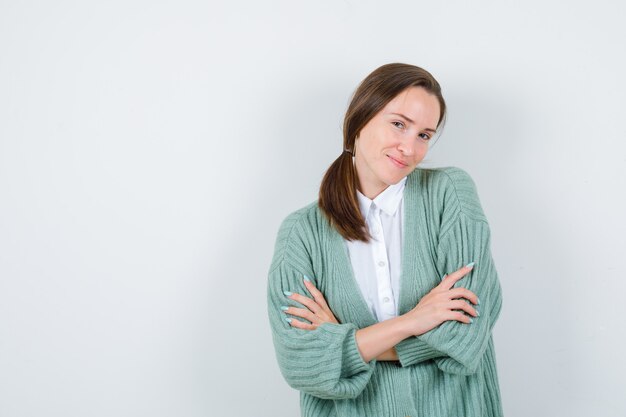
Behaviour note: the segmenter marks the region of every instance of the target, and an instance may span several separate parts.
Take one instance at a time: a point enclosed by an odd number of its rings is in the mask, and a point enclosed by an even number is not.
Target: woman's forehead
[[[436,125],[440,115],[440,107],[439,102],[436,96],[430,93],[421,87],[412,87],[401,92],[388,103],[383,109],[382,113],[385,114],[395,115],[400,114],[410,121],[415,123],[424,122],[422,123],[432,122]]]

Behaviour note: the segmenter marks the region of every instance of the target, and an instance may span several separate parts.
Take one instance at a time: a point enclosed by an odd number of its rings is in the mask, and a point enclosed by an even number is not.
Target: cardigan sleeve
[[[293,388],[324,399],[337,399],[356,398],[363,390],[368,383],[375,368],[375,360],[365,362],[358,349],[355,336],[357,328],[353,323],[340,324],[324,323],[313,330],[299,329],[290,325],[286,320],[288,316],[279,308],[283,305],[294,305],[295,301],[287,298],[283,291],[289,291],[310,297],[303,282],[303,275],[314,276],[311,261],[306,249],[306,239],[299,237],[297,211],[284,220],[279,230],[268,278],[267,292],[268,314],[276,356],[281,373],[288,384]]]
[[[477,263],[471,271],[455,283],[454,287],[464,287],[475,293],[479,299],[480,304],[474,307],[480,312],[480,316],[473,318],[473,322],[468,324],[453,320],[445,321],[441,325],[417,337],[434,347],[446,353],[449,357],[436,359],[438,367],[445,372],[464,375],[472,374],[476,372],[491,337],[491,332],[499,316],[502,306],[502,293],[497,272],[490,251],[490,235],[487,223],[473,220],[461,216],[457,226],[441,241],[438,251],[442,270],[452,272],[473,261]]]
[[[404,367],[415,365],[428,360],[447,356],[446,354],[435,349],[426,342],[415,336],[411,336],[411,337],[404,339],[395,346],[396,352],[401,365]]]
[[[454,198],[448,202],[448,213],[454,214],[444,219],[443,225],[445,229],[440,238],[437,247],[437,269],[446,273],[451,273],[471,262],[475,262],[474,268],[456,283],[453,287],[464,287],[475,293],[479,299],[480,304],[475,307],[481,315],[473,318],[473,322],[468,324],[453,320],[449,320],[417,337],[434,348],[445,353],[447,357],[435,358],[436,365],[443,371],[454,374],[467,375],[476,373],[491,337],[491,332],[502,308],[502,291],[490,249],[491,239],[490,229],[480,205],[475,186],[468,174],[458,168],[452,172]]]

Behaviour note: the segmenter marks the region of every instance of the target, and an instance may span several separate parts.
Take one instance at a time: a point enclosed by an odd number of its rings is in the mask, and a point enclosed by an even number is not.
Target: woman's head
[[[365,227],[365,221],[361,216],[356,193],[357,189],[372,199],[390,184],[395,184],[411,172],[424,157],[428,148],[428,143],[445,121],[446,107],[439,84],[429,72],[416,66],[399,63],[393,63],[381,66],[368,75],[359,85],[355,92],[345,115],[343,131],[343,148],[351,153],[343,152],[326,172],[320,188],[319,205],[329,220],[346,239],[369,241],[369,236]]]
[[[440,114],[440,104],[436,97],[421,87],[412,86],[399,93],[368,121],[358,134],[354,141],[354,161],[358,179],[358,189],[368,198],[373,199],[391,184],[395,184],[408,175],[424,158],[429,148],[429,144],[436,131]]]
[[[415,66],[396,63],[381,66],[364,79],[355,92],[344,119],[344,148],[353,152],[359,182],[358,187],[361,192],[372,199],[390,185],[398,182],[416,168],[427,152],[429,143],[444,119],[446,106],[439,85],[429,72]]]

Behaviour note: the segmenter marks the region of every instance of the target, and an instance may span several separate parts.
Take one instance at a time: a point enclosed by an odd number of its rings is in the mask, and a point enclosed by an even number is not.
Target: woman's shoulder
[[[459,212],[469,216],[478,220],[486,220],[485,215],[481,206],[477,188],[475,182],[470,174],[465,170],[461,168],[453,166],[448,167],[428,168],[418,168],[410,175],[415,175],[416,181],[413,182],[419,185],[425,195],[432,199],[437,200],[432,202],[436,206],[443,207],[445,212]]]
[[[281,231],[288,234],[292,233],[294,229],[300,229],[315,222],[319,215],[318,199],[287,214],[280,223],[279,232]]]
[[[313,253],[316,246],[320,239],[320,233],[327,233],[327,228],[322,226],[323,220],[316,200],[287,214],[281,221],[276,238],[274,248],[274,257],[272,261],[272,268],[279,264],[285,257],[302,260],[307,258],[306,254]]]
[[[448,187],[475,187],[474,181],[468,172],[460,167],[448,166],[449,167],[425,168],[417,168],[409,175],[414,175],[419,179],[421,183],[431,186]]]
[[[278,240],[287,240],[295,238],[301,239],[312,238],[316,235],[326,230],[325,225],[325,219],[318,204],[318,200],[315,200],[287,214],[280,223],[278,234]]]

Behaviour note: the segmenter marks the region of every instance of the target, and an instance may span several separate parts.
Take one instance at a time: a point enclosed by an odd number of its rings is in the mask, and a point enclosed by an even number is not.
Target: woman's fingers
[[[416,336],[420,335],[432,329],[445,321],[452,320],[468,324],[473,322],[473,317],[477,317],[481,314],[469,303],[479,304],[478,296],[466,288],[461,287],[453,288],[454,284],[471,271],[475,263],[471,263],[448,275],[445,276],[439,285],[438,285],[422,298],[418,304],[410,311],[405,313],[421,319],[413,321],[413,326],[412,333]]]
[[[329,309],[329,308],[323,295],[307,277],[305,275],[304,281],[305,285],[314,298],[314,299],[321,307],[325,309]]]
[[[449,315],[446,319],[446,321],[449,320],[455,320],[464,323],[468,324],[472,323],[472,318],[462,312],[455,311],[451,311],[450,310]]]
[[[313,300],[307,297],[297,293],[292,293],[286,297],[288,297],[288,298],[298,302],[303,305],[305,306],[314,313],[317,314],[321,311],[321,307]]]
[[[453,285],[471,271],[475,263],[473,262],[469,264],[450,274],[446,275],[439,285],[441,288],[448,289],[452,288]]]
[[[314,330],[318,327],[317,325],[305,323],[299,320],[292,318],[286,318],[287,322],[293,327],[294,327],[307,330]]]
[[[448,295],[449,295],[451,299],[462,298],[464,298],[468,300],[474,304],[474,305],[478,305],[478,298],[476,294],[471,291],[467,289],[462,287],[458,287],[451,290],[449,290]]]
[[[305,286],[313,297],[313,299],[297,293],[292,293],[285,290],[285,295],[290,299],[297,301],[308,309],[283,306],[282,309],[286,313],[301,317],[311,322],[314,327],[326,322],[340,324],[329,307],[321,291],[317,289],[310,279],[305,276],[304,279]],[[300,326],[301,320],[295,327],[312,329],[310,327]]]
[[[320,324],[319,317],[312,313],[310,310],[290,306],[286,309],[283,309],[284,312],[288,314],[304,318],[314,324]]]
[[[478,313],[476,309],[463,300],[453,300],[450,305],[450,309],[455,309],[462,310],[475,317],[477,317]]]
[[[308,277],[304,276],[304,281],[305,285],[314,298],[315,302],[322,308],[322,312],[316,313],[321,318],[323,322],[329,322],[339,324],[339,322],[330,308],[327,303],[322,292],[317,289],[313,283]]]

